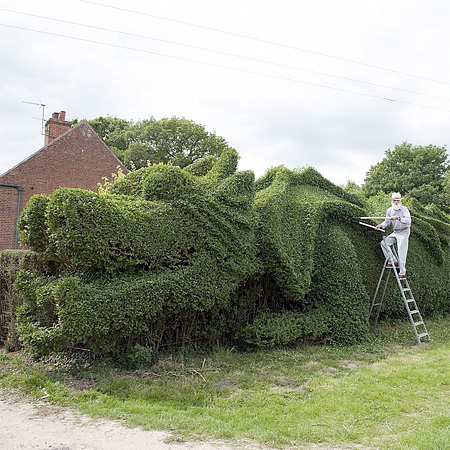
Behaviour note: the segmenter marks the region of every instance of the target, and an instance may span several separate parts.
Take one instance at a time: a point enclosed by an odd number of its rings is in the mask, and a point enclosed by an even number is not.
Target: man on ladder
[[[401,204],[402,200],[400,193],[392,193],[392,206],[388,209],[383,222],[375,226],[359,221],[363,219],[380,219],[383,217],[356,217],[350,218],[350,221],[384,232],[385,228],[392,224],[394,229],[392,233],[381,242],[381,247],[385,256],[385,260],[375,291],[369,313],[369,319],[374,316],[373,327],[377,323],[389,281],[390,273],[394,273],[409,319],[415,335],[417,344],[431,341],[430,337],[407,279],[405,267],[408,248],[408,242],[410,233],[411,217],[408,209]],[[397,252],[392,245],[397,241]]]
[[[379,229],[384,229],[392,224],[393,226],[393,232],[382,240],[380,244],[385,257],[389,261],[393,261],[399,268],[398,278],[406,278],[406,262],[411,223],[411,217],[408,208],[402,204],[402,198],[400,193],[394,192],[392,195],[392,205],[387,210],[385,220],[374,228]],[[391,247],[395,242],[397,243],[398,259],[393,255]]]

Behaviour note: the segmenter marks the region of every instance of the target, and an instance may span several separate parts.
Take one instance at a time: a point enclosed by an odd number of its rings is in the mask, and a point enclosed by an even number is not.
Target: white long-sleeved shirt
[[[386,214],[386,218],[381,225],[383,229],[392,224],[394,231],[400,231],[410,227],[411,225],[411,218],[409,210],[406,206],[400,205],[400,210],[394,210],[392,206],[387,210]],[[398,220],[393,220],[389,218],[393,216],[398,216],[401,218]]]

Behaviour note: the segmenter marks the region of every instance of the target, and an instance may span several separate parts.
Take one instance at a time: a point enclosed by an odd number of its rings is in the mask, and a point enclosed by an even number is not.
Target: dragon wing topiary
[[[325,337],[330,340],[352,342],[363,339],[367,330],[367,316],[369,300],[351,236],[360,234],[360,230],[355,230],[345,221],[348,217],[360,215],[363,211],[361,202],[328,181],[312,168],[292,171],[281,166],[270,170],[262,179],[258,180],[255,204],[259,219],[258,240],[260,255],[264,267],[266,307],[276,314],[290,314],[301,318],[298,339],[305,335]],[[247,342],[251,342],[253,336],[258,343],[262,338],[249,331],[256,328],[252,324],[242,332]],[[273,323],[280,325],[284,321],[273,321],[264,310],[263,315],[268,318],[268,324]],[[259,322],[259,332],[268,333]],[[275,333],[287,334],[278,329]],[[276,338],[269,341],[277,342]]]

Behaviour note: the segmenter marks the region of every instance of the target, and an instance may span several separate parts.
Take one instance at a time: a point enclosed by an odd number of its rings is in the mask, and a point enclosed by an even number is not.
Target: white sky
[[[192,120],[223,137],[241,154],[239,169],[252,169],[259,178],[268,168],[282,164],[289,168],[312,166],[335,184],[345,184],[348,179],[361,184],[370,166],[382,160],[386,150],[406,141],[416,145],[448,145],[450,130],[450,3],[446,0],[149,0],[63,0],[0,0],[0,175],[43,146],[40,104],[45,104],[45,120],[54,112],[65,110],[67,120],[110,115],[132,120],[178,116]]]

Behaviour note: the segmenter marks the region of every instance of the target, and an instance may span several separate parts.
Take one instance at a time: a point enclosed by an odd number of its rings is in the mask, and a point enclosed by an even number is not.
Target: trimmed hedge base
[[[214,161],[210,158],[184,169],[160,164],[132,172],[117,181],[108,192],[94,193],[77,189],[59,189],[50,196],[35,196],[26,207],[20,221],[22,240],[34,251],[25,253],[37,264],[16,260],[12,277],[5,268],[11,266],[2,252],[0,307],[4,312],[15,294],[14,307],[21,303],[15,328],[15,315],[3,316],[3,341],[9,340],[17,328],[22,344],[37,355],[82,349],[93,355],[111,355],[121,360],[136,361],[138,354],[154,355],[159,349],[196,342],[211,345],[218,342],[264,347],[292,345],[305,339],[350,344],[363,340],[368,332],[368,316],[371,298],[383,261],[379,244],[382,234],[348,222],[348,216],[384,215],[389,200],[386,196],[365,200],[347,193],[324,178],[312,168],[291,171],[283,167],[271,169],[255,183],[252,172],[236,172],[238,154],[230,149]],[[424,315],[450,313],[450,222],[445,214],[410,201],[409,207],[414,217],[407,268],[412,289]],[[406,317],[400,295],[393,282],[386,299],[382,317]]]

